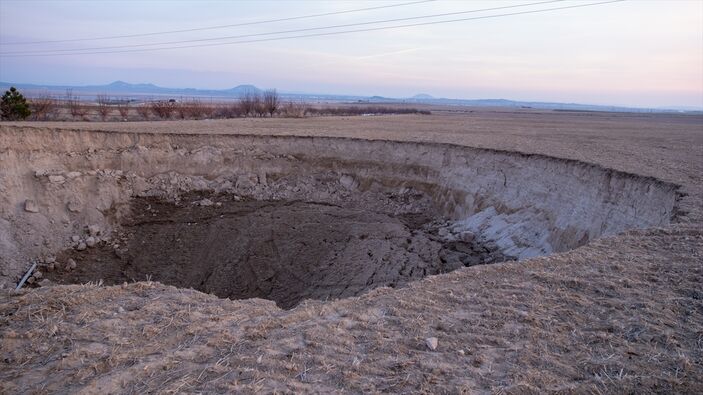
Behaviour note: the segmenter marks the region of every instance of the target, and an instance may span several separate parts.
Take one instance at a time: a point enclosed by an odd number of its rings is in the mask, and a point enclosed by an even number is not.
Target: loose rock
[[[50,175],[48,178],[51,183],[64,183],[65,181],[65,177],[60,175]]]
[[[100,232],[100,227],[97,225],[93,224],[93,225],[88,226],[89,235],[94,237],[97,236]]]
[[[84,242],[80,242],[76,248],[76,250],[81,251],[85,250],[87,248],[87,244]]]
[[[96,240],[93,236],[89,236],[85,241],[86,246],[89,247],[94,247],[96,244]]]
[[[76,235],[74,235],[71,237],[71,241],[75,243],[79,242],[80,240],[80,236]]]
[[[33,213],[37,213],[40,211],[39,210],[38,206],[34,200],[28,199],[25,202],[24,206],[24,210],[27,212]]]
[[[77,266],[77,265],[75,261],[76,260],[70,259],[67,261],[66,268],[68,270],[72,270],[76,268]]]
[[[72,201],[71,201],[67,203],[67,209],[71,212],[81,212],[81,206],[79,203]]]
[[[433,351],[437,349],[438,343],[438,339],[435,337],[430,337],[425,339],[425,342],[428,348]]]

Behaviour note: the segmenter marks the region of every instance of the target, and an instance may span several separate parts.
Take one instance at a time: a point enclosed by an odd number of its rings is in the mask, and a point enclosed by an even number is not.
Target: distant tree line
[[[306,103],[290,101],[283,102],[275,89],[263,91],[246,91],[236,101],[221,103],[208,103],[196,98],[181,100],[172,99],[152,100],[141,103],[123,98],[112,98],[104,94],[97,95],[94,101],[82,101],[69,89],[63,97],[57,98],[45,95],[26,100],[14,87],[3,96],[2,118],[9,120],[29,119],[42,121],[55,120],[75,120],[86,121],[99,119],[103,121],[112,120],[187,120],[250,117],[274,117],[301,118],[311,116],[347,116],[393,114],[429,114],[429,111],[413,108],[366,105],[326,106],[312,106]]]

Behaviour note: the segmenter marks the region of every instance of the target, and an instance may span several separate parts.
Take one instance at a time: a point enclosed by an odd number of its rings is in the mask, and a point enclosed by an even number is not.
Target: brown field
[[[128,144],[164,137],[212,144],[219,135],[339,137],[372,140],[440,143],[566,159],[596,165],[595,170],[626,172],[612,176],[651,178],[681,187],[669,224],[634,229],[593,239],[573,249],[523,260],[471,266],[418,280],[396,288],[384,286],[338,300],[307,299],[289,310],[280,309],[273,301],[260,299],[231,300],[150,280],[107,286],[100,283],[45,286],[18,291],[0,290],[0,393],[79,392],[83,393],[364,392],[490,393],[703,393],[703,116],[658,114],[629,114],[492,109],[434,108],[431,115],[390,115],[361,117],[265,118],[148,122],[0,122],[0,177],[17,173],[30,180],[37,169],[14,159],[26,157],[39,164],[52,149],[49,141],[69,141],[53,153],[71,165],[103,149],[127,151]],[[18,184],[0,184],[3,208],[1,220],[19,224],[13,190]],[[383,220],[419,238],[425,236],[389,217]],[[17,273],[2,273],[3,287],[16,280]],[[426,338],[437,338],[437,349],[428,348]],[[315,218],[316,228],[329,219]],[[363,220],[341,213],[356,224]],[[220,226],[242,226],[233,220]],[[237,204],[244,211],[250,203]],[[230,209],[228,201],[219,210]],[[332,140],[319,139],[321,146]]]

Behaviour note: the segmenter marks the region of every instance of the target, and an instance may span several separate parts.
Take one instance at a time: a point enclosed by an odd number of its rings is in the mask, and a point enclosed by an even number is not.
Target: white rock
[[[87,247],[94,247],[96,244],[96,240],[93,236],[89,236],[91,237],[86,238],[85,243]]]
[[[85,250],[87,247],[86,243],[84,242],[80,242],[76,248],[76,250],[81,251]]]
[[[433,351],[437,349],[438,343],[438,339],[435,337],[430,337],[425,339],[425,342],[428,348]]]
[[[118,310],[117,308],[118,313],[121,313],[119,314],[125,313],[125,309],[121,306],[118,306]]]
[[[48,177],[50,182],[55,183],[64,183],[66,178],[60,175],[51,175]]]
[[[39,210],[38,206],[34,200],[28,199],[27,199],[24,204],[24,210],[27,212],[33,213],[37,213],[40,211]]]
[[[208,198],[206,198],[199,201],[194,202],[195,205],[204,206],[211,206],[215,203],[213,201]]]
[[[76,235],[74,235],[71,237],[71,241],[75,243],[79,242],[80,240],[80,236]]]

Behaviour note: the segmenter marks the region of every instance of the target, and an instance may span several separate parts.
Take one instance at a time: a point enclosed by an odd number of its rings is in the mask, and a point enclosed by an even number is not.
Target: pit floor
[[[212,197],[207,206],[198,204],[205,196],[191,196],[178,205],[150,198],[136,198],[132,203],[129,216],[123,221],[117,237],[83,251],[69,249],[59,255],[59,263],[73,258],[77,264],[73,271],[61,266],[46,275],[51,280],[60,284],[83,283],[101,280],[108,285],[147,280],[151,280],[183,288],[192,288],[221,297],[235,299],[261,298],[275,301],[280,308],[292,308],[304,299],[326,300],[355,296],[380,286],[397,287],[430,275],[448,272],[460,267],[503,260],[498,253],[488,251],[478,244],[458,241],[444,242],[431,225],[432,217],[416,213],[397,216],[328,204],[298,201],[242,201],[230,196]]]

